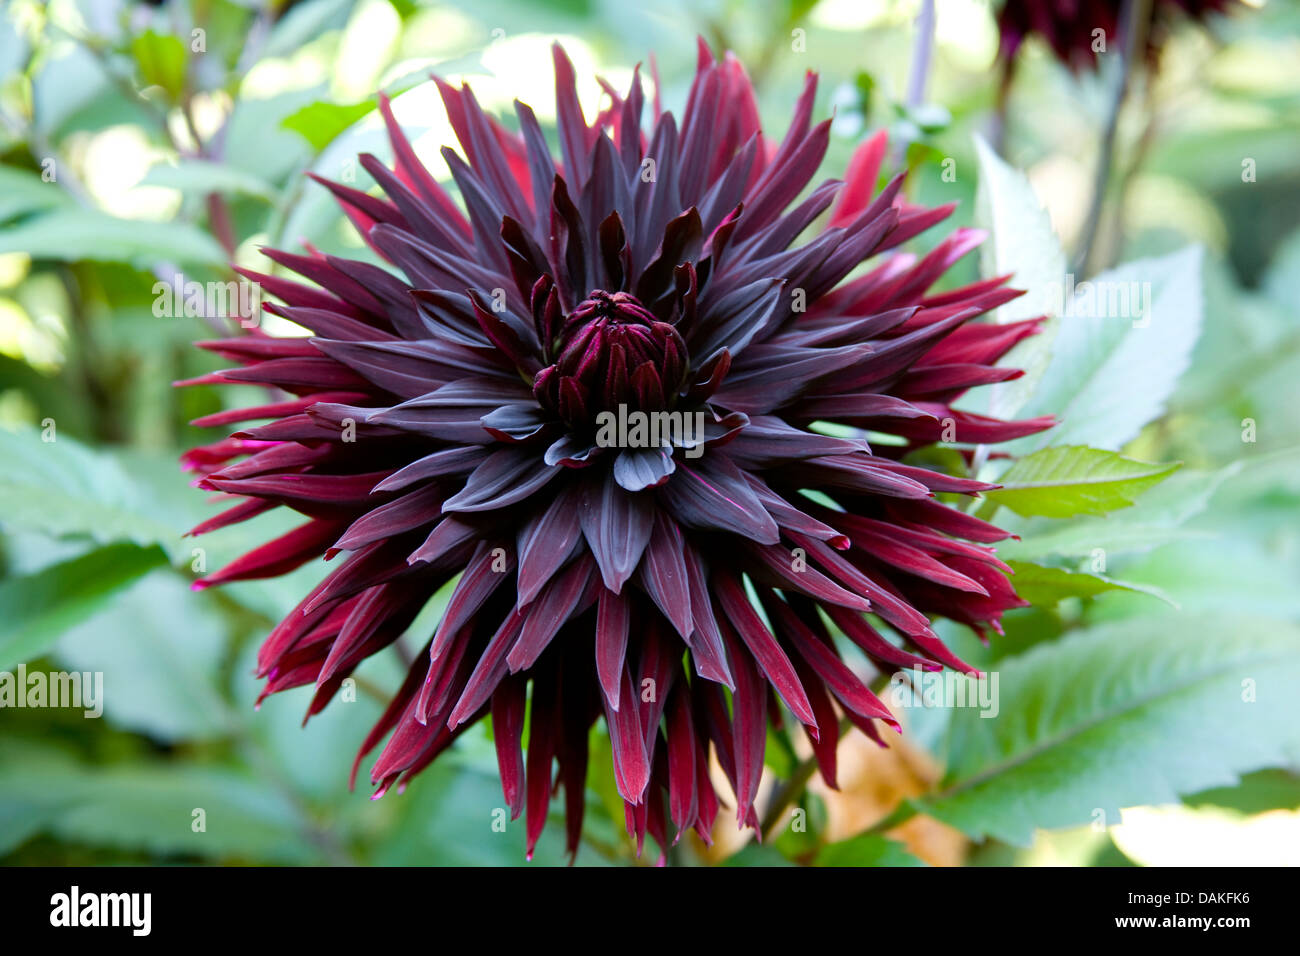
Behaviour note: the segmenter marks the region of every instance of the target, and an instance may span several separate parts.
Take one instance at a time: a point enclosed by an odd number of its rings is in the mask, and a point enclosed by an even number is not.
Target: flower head
[[[535,376],[532,390],[539,404],[556,415],[575,432],[584,432],[601,412],[615,410],[622,406],[649,413],[675,407],[689,365],[686,345],[673,324],[660,320],[628,292],[595,290],[566,317],[562,314],[552,288],[548,300],[556,317],[562,317],[557,329],[549,328],[544,306],[537,325],[544,357],[555,360]]]
[[[876,192],[884,138],[862,145],[846,176],[807,190],[827,147],[830,122],[812,123],[815,77],[808,77],[783,140],[764,136],[744,69],[701,48],[697,73],[681,119],[655,105],[648,135],[640,77],[590,124],[579,109],[571,63],[556,46],[559,159],[528,106],[516,102],[519,135],[485,115],[469,89],[439,85],[462,152],[444,149],[460,204],[423,168],[383,100],[396,168],[361,157],[385,198],[326,182],[385,267],[321,254],[266,253],[304,281],[246,272],[281,302],[265,307],[313,333],[297,339],[254,333],[205,345],[241,366],[196,380],[278,387],[287,398],[199,420],[209,426],[268,419],[186,456],[202,487],[230,495],[233,507],[194,530],[204,532],[283,506],[307,520],[196,585],[278,575],[323,555],[337,565],[269,635],[258,657],[267,693],[312,683],[315,714],[363,660],[398,639],[437,590],[456,582],[435,633],[356,759],[388,739],[369,774],[380,794],[416,775],[479,719],[491,719],[506,801],[536,844],[554,788],[564,786],[570,850],[580,841],[590,726],[604,717],[630,833],[661,844],[692,827],[707,841],[721,802],[709,778],[712,758],[730,781],[741,824],[752,824],[768,726],[788,712],[808,735],[825,779],[834,786],[839,711],[874,740],[895,718],[838,655],[828,620],[885,672],[911,667],[970,669],[938,640],[928,615],[943,615],[981,630],[1021,603],[989,546],[1006,534],[935,496],[976,495],[991,485],[902,463],[908,452],[943,439],[969,450],[1041,430],[1051,421],[1002,422],[953,407],[965,390],[1018,375],[994,363],[1039,323],[980,320],[1018,294],[1001,277],[938,293],[931,287],[982,235],[959,229],[921,258],[895,249],[952,211],[912,207],[900,195],[901,176]],[[599,441],[601,415],[665,416],[656,439]]]
[[[1075,71],[1096,67],[1098,49],[1121,49],[1123,45],[1123,0],[1004,0],[998,18],[1001,41],[1000,54],[1007,63],[1013,61],[1025,39],[1032,34],[1037,34],[1048,44],[1059,61]],[[1212,13],[1223,13],[1234,4],[1234,0],[1152,0],[1149,23],[1144,26],[1148,58],[1155,57],[1172,20],[1180,13],[1191,19],[1204,20]]]

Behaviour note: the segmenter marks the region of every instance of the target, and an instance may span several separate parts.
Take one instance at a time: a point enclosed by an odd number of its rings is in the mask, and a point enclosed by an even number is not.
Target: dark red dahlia
[[[1004,0],[998,19],[1001,37],[1000,54],[1007,63],[1011,62],[1028,36],[1036,33],[1049,45],[1057,58],[1075,71],[1095,67],[1097,60],[1096,43],[1098,30],[1102,31],[1107,50],[1123,49],[1124,0]],[[1180,14],[1194,20],[1204,20],[1212,13],[1223,13],[1235,4],[1235,0],[1149,0],[1150,20],[1144,27],[1148,58],[1154,58],[1171,23]]]
[[[525,809],[529,852],[542,830],[554,785],[564,785],[570,851],[580,841],[589,728],[604,715],[630,833],[661,844],[692,827],[707,841],[721,802],[709,779],[711,755],[731,782],[741,822],[753,825],[767,727],[788,711],[808,735],[826,781],[834,786],[839,711],[874,740],[893,716],[841,659],[828,628],[833,623],[881,669],[967,667],[938,640],[927,615],[942,615],[982,630],[1019,602],[990,547],[1004,532],[938,500],[937,492],[973,495],[991,486],[901,463],[906,453],[945,437],[972,447],[1040,431],[1049,421],[1001,422],[951,407],[966,389],[1016,375],[993,364],[1038,323],[991,324],[978,317],[1018,295],[1000,277],[941,294],[927,290],[982,237],[960,229],[923,257],[889,251],[950,214],[906,205],[897,179],[874,195],[883,140],[866,143],[843,181],[807,188],[828,146],[829,122],[811,123],[816,78],[809,75],[783,141],[763,137],[746,73],[730,55],[717,63],[705,46],[681,121],[656,107],[647,137],[640,78],[589,125],[580,113],[570,60],[556,47],[559,162],[528,106],[517,102],[518,136],[484,114],[469,89],[439,85],[464,155],[443,149],[464,208],[425,171],[382,100],[397,168],[360,158],[388,198],[325,182],[387,268],[322,254],[266,253],[307,282],[245,272],[282,302],[265,308],[310,330],[312,338],[242,337],[203,344],[242,366],[196,380],[280,388],[282,401],[202,418],[204,426],[270,419],[186,456],[202,487],[231,495],[233,507],[195,529],[205,532],[283,505],[308,520],[196,585],[277,575],[324,555],[338,565],[269,636],[258,658],[267,693],[314,683],[317,713],[362,660],[396,640],[439,587],[456,582],[441,622],[356,760],[389,738],[370,774],[380,793],[420,772],[474,722],[490,716],[506,800],[516,816]],[[666,417],[657,439],[599,441],[603,415]],[[900,438],[892,443],[825,435],[819,421]]]

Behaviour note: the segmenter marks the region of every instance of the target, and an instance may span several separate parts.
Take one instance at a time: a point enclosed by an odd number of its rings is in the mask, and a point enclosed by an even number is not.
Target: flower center
[[[552,345],[554,364],[543,370],[534,380],[534,392],[540,404],[555,412],[573,428],[589,427],[601,411],[636,410],[648,412],[666,410],[674,404],[687,370],[687,351],[681,336],[672,325],[660,321],[629,293],[596,290],[566,316]]]

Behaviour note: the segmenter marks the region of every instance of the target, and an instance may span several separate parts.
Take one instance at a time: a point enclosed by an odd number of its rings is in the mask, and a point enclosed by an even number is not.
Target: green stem
[[[986,496],[980,502],[974,513],[974,516],[985,521],[989,521],[994,517],[1000,506],[998,502]]]
[[[883,834],[903,824],[918,815],[919,809],[909,800],[905,800],[889,814],[863,832],[870,834]]]
[[[775,788],[760,823],[759,831],[764,835],[764,839],[774,839],[779,831],[785,813],[803,792],[817,769],[817,762],[815,756],[810,756],[800,763],[790,777]],[[840,722],[840,735],[847,733],[853,726],[846,718]]]
[[[1074,272],[1086,275],[1099,229],[1108,186],[1115,159],[1115,150],[1120,116],[1137,60],[1144,55],[1147,27],[1151,17],[1151,0],[1125,0],[1121,20],[1125,34],[1125,47],[1121,54],[1120,75],[1116,84],[1099,153],[1091,202],[1074,263]]]

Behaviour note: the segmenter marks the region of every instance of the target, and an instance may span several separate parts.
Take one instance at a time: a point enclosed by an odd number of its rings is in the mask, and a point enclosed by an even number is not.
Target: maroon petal
[[[644,496],[626,491],[610,476],[601,481],[587,486],[580,520],[584,536],[599,567],[605,586],[616,593],[620,592],[625,582],[635,570],[650,539],[654,512],[649,499]]]
[[[519,502],[542,488],[557,475],[557,470],[541,463],[535,453],[528,450],[511,448],[495,452],[491,455],[471,473],[462,490],[443,503],[444,512],[470,512],[494,510]]]
[[[658,493],[680,523],[693,527],[730,531],[763,544],[774,544],[780,539],[777,526],[734,464],[722,455],[710,455],[695,466],[681,462],[674,476]]]
[[[751,604],[738,580],[728,574],[715,572],[713,581],[721,611],[734,628],[768,680],[801,723],[816,730],[817,723],[803,688],[789,660]]]
[[[621,697],[621,684],[627,648],[631,609],[629,601],[624,597],[603,588],[600,593],[598,615],[596,625],[596,657],[597,671],[606,706],[609,711],[616,712],[620,709]]]
[[[683,548],[681,530],[660,512],[654,516],[654,525],[641,568],[640,580],[647,593],[684,639],[689,641],[694,629],[690,585]]]

